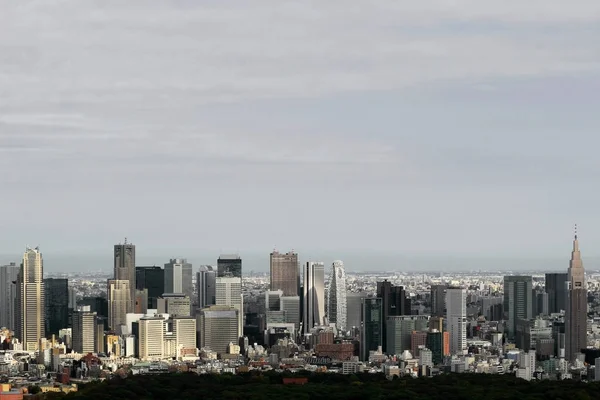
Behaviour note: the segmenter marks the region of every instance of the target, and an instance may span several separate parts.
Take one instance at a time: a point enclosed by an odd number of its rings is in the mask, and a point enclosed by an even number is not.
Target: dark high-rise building
[[[431,285],[431,315],[437,317],[445,317],[446,311],[445,301],[447,285]]]
[[[270,254],[270,291],[282,290],[284,296],[298,296],[299,284],[299,273],[298,254],[292,251],[284,254],[275,251]]]
[[[381,298],[365,298],[362,303],[361,322],[361,342],[360,340],[361,352],[360,350],[362,360],[368,360],[370,351],[376,351],[383,343],[383,334],[384,330],[383,325],[383,303]]]
[[[242,259],[237,255],[221,255],[217,261],[217,271],[218,277],[242,277]]]
[[[68,327],[69,323],[69,296],[68,279],[47,278],[44,279],[45,291],[45,336],[50,338],[52,334],[58,335],[60,330]]]
[[[568,273],[547,273],[545,276],[545,291],[548,295],[548,311],[550,314],[555,313],[560,313],[562,310],[566,310],[567,288]]]
[[[20,267],[14,263],[4,266],[0,266],[0,304],[3,304],[0,308],[0,327],[5,327],[11,330],[15,330],[17,325],[17,316],[15,312],[17,305],[17,280]]]
[[[198,306],[201,309],[216,304],[216,277],[217,273],[214,271],[212,266],[201,266],[197,276]]]
[[[88,306],[91,312],[95,312],[97,315],[97,317],[103,321],[105,329],[108,329],[108,302],[106,298],[102,297],[83,297],[78,303],[79,306]]]
[[[583,349],[587,349],[587,291],[585,283],[585,273],[580,253],[577,234],[575,234],[572,253],[568,273],[568,286],[567,307],[565,315],[565,357],[568,361],[573,362]]]
[[[438,365],[442,363],[444,355],[443,333],[439,331],[432,331],[427,333],[426,343],[426,347],[432,352],[432,360],[435,365]]]
[[[390,281],[385,280],[382,282],[377,282],[377,297],[381,299],[382,303],[382,310],[383,314],[382,319],[383,323],[382,338],[382,344],[384,353],[387,349],[387,321],[389,316],[396,316],[411,315],[411,301],[407,297],[403,286],[393,286]]]
[[[157,309],[157,300],[165,291],[165,276],[164,271],[161,267],[155,266],[140,266],[136,268],[136,290],[142,291],[147,288],[148,294],[148,309]]]
[[[127,312],[133,312],[136,295],[136,278],[135,255],[135,245],[128,243],[126,238],[125,243],[116,245],[114,247],[114,280],[124,280],[129,281],[130,295],[129,306],[128,304]]]
[[[504,276],[504,298],[503,307],[505,315],[506,325],[508,336],[511,340],[515,338],[517,323],[519,319],[529,320],[533,318],[533,309],[535,302],[533,297],[532,280],[532,276]]]
[[[185,293],[191,300],[193,297],[192,264],[185,259],[172,259],[164,265],[164,293]]]

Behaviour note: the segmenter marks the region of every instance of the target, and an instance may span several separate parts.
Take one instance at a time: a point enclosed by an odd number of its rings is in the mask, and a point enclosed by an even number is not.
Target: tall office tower
[[[308,334],[315,325],[322,325],[325,314],[324,274],[324,264],[321,262],[307,262],[304,269],[303,302],[303,333]]]
[[[69,319],[69,294],[68,279],[48,278],[44,279],[45,299],[45,336],[49,338],[53,334],[58,335],[60,330],[68,327]]]
[[[190,307],[191,302],[190,298],[186,295],[182,293],[166,293],[158,299],[158,307],[157,309],[158,313],[164,313],[169,314],[172,316],[179,316],[183,317],[190,316]]]
[[[83,354],[94,353],[98,352],[96,336],[97,334],[97,314],[91,311],[90,306],[80,306],[73,314],[72,341],[73,351]]]
[[[265,311],[279,311],[281,308],[281,299],[283,295],[283,291],[279,290],[270,290],[265,292]]]
[[[177,350],[177,357],[181,357],[187,354],[196,355],[196,339],[197,325],[196,318],[190,317],[176,317],[172,318],[173,334],[175,337],[175,347]]]
[[[529,320],[533,318],[533,306],[534,304],[532,286],[532,276],[504,276],[504,299],[503,306],[505,315],[508,338],[513,341],[516,333],[517,319],[523,319]]]
[[[346,319],[347,315],[346,288],[346,276],[344,266],[342,261],[337,260],[333,262],[328,286],[327,297],[327,316],[330,323],[335,323],[337,329],[343,332],[347,329]]]
[[[548,311],[550,314],[555,313],[560,313],[561,311],[566,311],[567,305],[567,289],[568,273],[547,273],[545,276],[545,291],[548,295]]]
[[[467,350],[466,333],[467,329],[466,322],[466,290],[458,288],[448,288],[446,291],[446,309],[447,329],[450,335],[450,350],[452,354],[463,354]]]
[[[239,255],[221,255],[217,261],[217,269],[218,277],[235,277],[242,278],[242,260]]]
[[[18,278],[18,294],[19,300],[17,314],[20,318],[17,335],[22,340],[24,351],[33,351],[38,350],[39,340],[45,337],[45,296],[43,278],[43,258],[37,246],[35,249],[27,248],[24,254]]]
[[[108,280],[107,290],[108,292],[108,322],[109,328],[118,334],[121,334],[122,326],[126,325],[126,315],[129,311],[129,307],[131,303],[130,296],[130,280]]]
[[[201,310],[197,317],[197,322],[199,341],[198,348],[209,348],[219,354],[225,354],[230,343],[237,343],[241,334],[239,330],[239,313],[236,308],[227,306],[215,305]]]
[[[447,285],[431,285],[431,315],[435,317],[445,317],[445,296]]]
[[[236,308],[238,311],[238,327],[237,332],[243,332],[243,316],[244,314],[242,292],[242,282],[241,277],[216,277],[216,305],[223,306],[228,306]],[[238,339],[237,337],[234,343],[237,343]]]
[[[285,323],[293,323],[295,327],[296,332],[298,332],[300,324],[300,296],[282,296],[280,300],[280,309],[285,312]]]
[[[587,348],[587,291],[585,281],[585,272],[581,258],[579,247],[578,239],[576,230],[573,242],[573,248],[568,273],[568,280],[567,307],[565,315],[565,357],[569,362],[574,362],[581,350]]]
[[[411,350],[411,336],[414,331],[421,332],[427,332],[428,328],[429,316],[424,315],[418,316],[408,315],[410,316],[392,316],[388,317],[387,326],[387,354],[392,355],[401,355],[406,350]]]
[[[139,340],[138,344],[139,358],[143,361],[163,358],[164,352],[164,348],[165,320],[161,317],[142,317],[139,321]]]
[[[136,290],[141,290],[148,289],[148,309],[157,309],[157,299],[165,292],[165,272],[161,267],[155,266],[140,266],[136,268]]]
[[[355,328],[360,328],[362,301],[366,296],[366,292],[361,292],[357,293],[347,293],[346,301],[347,303],[347,313],[346,322],[348,330]]]
[[[377,282],[377,297],[382,299],[383,312],[382,321],[383,321],[382,342],[383,351],[387,352],[387,321],[389,316],[411,315],[411,305],[410,300],[406,295],[404,288],[401,286],[393,286],[390,281],[385,280],[382,282]]]
[[[164,293],[185,293],[191,300],[193,297],[192,264],[188,263],[186,259],[171,259],[168,263],[164,265]]]
[[[284,254],[274,251],[270,255],[270,290],[282,290],[284,296],[299,296],[299,273],[298,254],[292,251]]]
[[[0,304],[3,304],[0,308],[0,327],[5,327],[12,331],[16,330],[17,324],[16,310],[17,304],[17,287],[16,285],[20,268],[14,263],[4,266],[0,266]]]
[[[135,250],[135,245],[128,243],[126,238],[125,243],[116,245],[114,247],[114,274],[113,279],[119,281],[128,281],[130,293],[128,298],[129,302],[127,310],[128,313],[132,313],[134,310],[136,283]]]
[[[146,314],[148,309],[148,292],[147,288],[142,290],[136,290],[136,294],[135,303],[134,313],[139,314]]]
[[[382,347],[383,333],[383,303],[381,298],[364,298],[362,303],[361,320],[361,327],[360,354],[363,361],[368,360],[370,351],[376,351],[380,347]]]
[[[108,303],[107,298],[103,297],[83,297],[78,303],[78,305],[83,306],[89,306],[91,312],[96,312],[98,318],[103,320],[103,327],[108,329]]]
[[[199,271],[197,274],[198,300],[198,307],[201,309],[215,304],[216,300],[216,287],[215,289],[216,281],[216,277],[217,273],[214,271],[212,266],[201,266]]]

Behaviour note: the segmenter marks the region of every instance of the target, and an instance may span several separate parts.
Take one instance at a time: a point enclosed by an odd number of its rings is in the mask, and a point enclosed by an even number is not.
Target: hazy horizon
[[[100,254],[93,265],[111,265],[112,245],[128,235],[142,256],[180,254],[203,263],[231,250],[266,255],[274,247],[347,257],[348,268],[367,263],[356,253],[463,257],[469,259],[506,257],[525,263],[528,257],[563,261],[566,270],[574,224],[579,223],[584,260],[600,256],[594,245],[600,242],[600,159],[597,154],[600,147],[600,2],[547,0],[484,2],[471,0],[411,2],[391,0],[349,3],[339,0],[322,2],[178,0],[32,1],[0,1],[0,253],[18,256],[26,244],[42,246],[49,269],[55,269],[54,257],[75,252]],[[426,269],[432,262],[413,262]]]

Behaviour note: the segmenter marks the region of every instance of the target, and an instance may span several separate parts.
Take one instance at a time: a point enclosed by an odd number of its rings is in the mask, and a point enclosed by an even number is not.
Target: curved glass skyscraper
[[[347,327],[346,319],[347,315],[346,286],[346,276],[343,262],[338,260],[333,262],[328,286],[327,297],[327,316],[330,323],[335,323],[337,330],[346,331]]]

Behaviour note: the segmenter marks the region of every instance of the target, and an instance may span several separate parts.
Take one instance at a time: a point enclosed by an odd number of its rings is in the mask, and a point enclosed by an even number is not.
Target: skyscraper
[[[45,296],[43,278],[43,258],[38,247],[32,249],[28,247],[24,254],[18,278],[18,294],[19,300],[18,315],[20,318],[17,335],[21,340],[26,351],[34,351],[38,349],[39,339],[45,337]]]
[[[216,286],[216,277],[217,273],[214,271],[212,266],[201,266],[199,272],[197,273],[198,307],[201,309],[215,304],[216,300]]]
[[[344,266],[342,261],[337,260],[333,262],[328,286],[327,297],[327,316],[330,323],[334,323],[339,331],[346,331],[347,327],[346,321],[347,315],[346,288],[346,276]]]
[[[243,332],[243,324],[244,320],[243,315],[244,307],[243,309],[242,282],[241,277],[216,277],[216,305],[234,307],[238,312],[238,327],[237,332]],[[237,337],[235,342],[237,343]]]
[[[579,248],[578,238],[576,231],[573,242],[573,248],[568,273],[568,286],[567,307],[565,315],[565,356],[567,360],[573,362],[581,351],[587,347],[587,291],[585,281],[585,271],[583,265]]]
[[[239,255],[221,255],[217,261],[217,272],[219,277],[235,277],[242,278],[242,260]]]
[[[191,300],[193,297],[192,265],[192,264],[188,263],[186,259],[172,259],[164,265],[164,293],[185,293]]]
[[[107,290],[108,292],[108,318],[109,328],[116,332],[118,334],[122,334],[121,330],[122,326],[126,325],[126,315],[129,311],[129,307],[131,303],[130,296],[130,280],[108,280]]]
[[[0,308],[0,327],[5,327],[14,331],[17,326],[17,316],[16,312],[17,304],[17,281],[20,268],[14,263],[4,266],[0,266],[0,304],[3,304]]]
[[[136,268],[136,290],[142,290],[147,289],[148,293],[148,309],[157,309],[157,299],[165,292],[165,272],[161,267],[155,266],[140,266]]]
[[[363,299],[366,297],[366,292],[362,292],[358,293],[347,293],[347,299],[346,297],[347,307],[347,316],[346,321],[348,331],[353,328],[360,328],[361,324],[361,312]]]
[[[361,327],[360,354],[362,360],[368,360],[370,351],[376,351],[382,344],[383,332],[383,310],[382,299],[378,298],[364,298],[362,303],[361,322]]]
[[[321,262],[306,262],[304,270],[303,301],[303,331],[306,335],[316,325],[322,325],[325,314],[324,273],[324,264]]]
[[[448,285],[431,285],[431,315],[437,317],[445,317],[445,293]]]
[[[128,243],[126,238],[125,243],[116,245],[114,247],[114,280],[121,281],[128,281],[130,293],[129,296],[129,303],[126,311],[129,313],[133,312],[134,308],[136,284],[135,252],[135,245]]]
[[[69,307],[69,294],[68,279],[48,278],[44,279],[45,301],[45,336],[50,338],[52,334],[58,335],[59,331],[68,327]]]
[[[275,251],[270,254],[270,290],[282,290],[284,296],[298,296],[299,284],[299,273],[298,254],[292,251],[284,254]]]
[[[407,316],[391,316],[388,318],[387,329],[388,331],[386,337],[388,342],[387,345],[387,354],[392,355],[401,355],[406,350],[412,351],[411,340],[412,332],[427,332],[428,328],[429,316],[425,315],[415,316],[409,315]],[[417,356],[417,354],[413,354],[413,356]]]
[[[504,276],[504,309],[508,338],[514,340],[516,332],[517,322],[520,319],[528,320],[533,318],[533,307],[534,303],[532,285],[532,276]]]
[[[199,348],[209,348],[219,354],[225,354],[230,343],[237,343],[241,333],[238,331],[239,327],[238,323],[239,319],[238,310],[234,307],[215,305],[204,309],[197,315],[197,327],[199,334]]]
[[[96,338],[97,332],[97,314],[91,311],[90,306],[81,306],[73,314],[73,325],[72,329],[73,345],[73,351],[83,354],[93,353],[99,351]]]
[[[446,291],[447,328],[450,335],[450,348],[451,354],[462,354],[467,350],[466,333],[467,329],[466,322],[466,290],[458,288],[448,288]]]
[[[567,289],[568,273],[547,273],[545,276],[545,291],[548,295],[548,311],[550,314],[555,313],[560,313],[561,310],[566,311],[567,303]]]
[[[382,282],[377,282],[377,297],[382,300],[383,313],[382,318],[383,327],[382,332],[382,343],[383,351],[386,352],[387,348],[387,322],[389,316],[394,316],[411,315],[411,303],[405,292],[404,287],[392,285],[390,281],[385,280]]]

